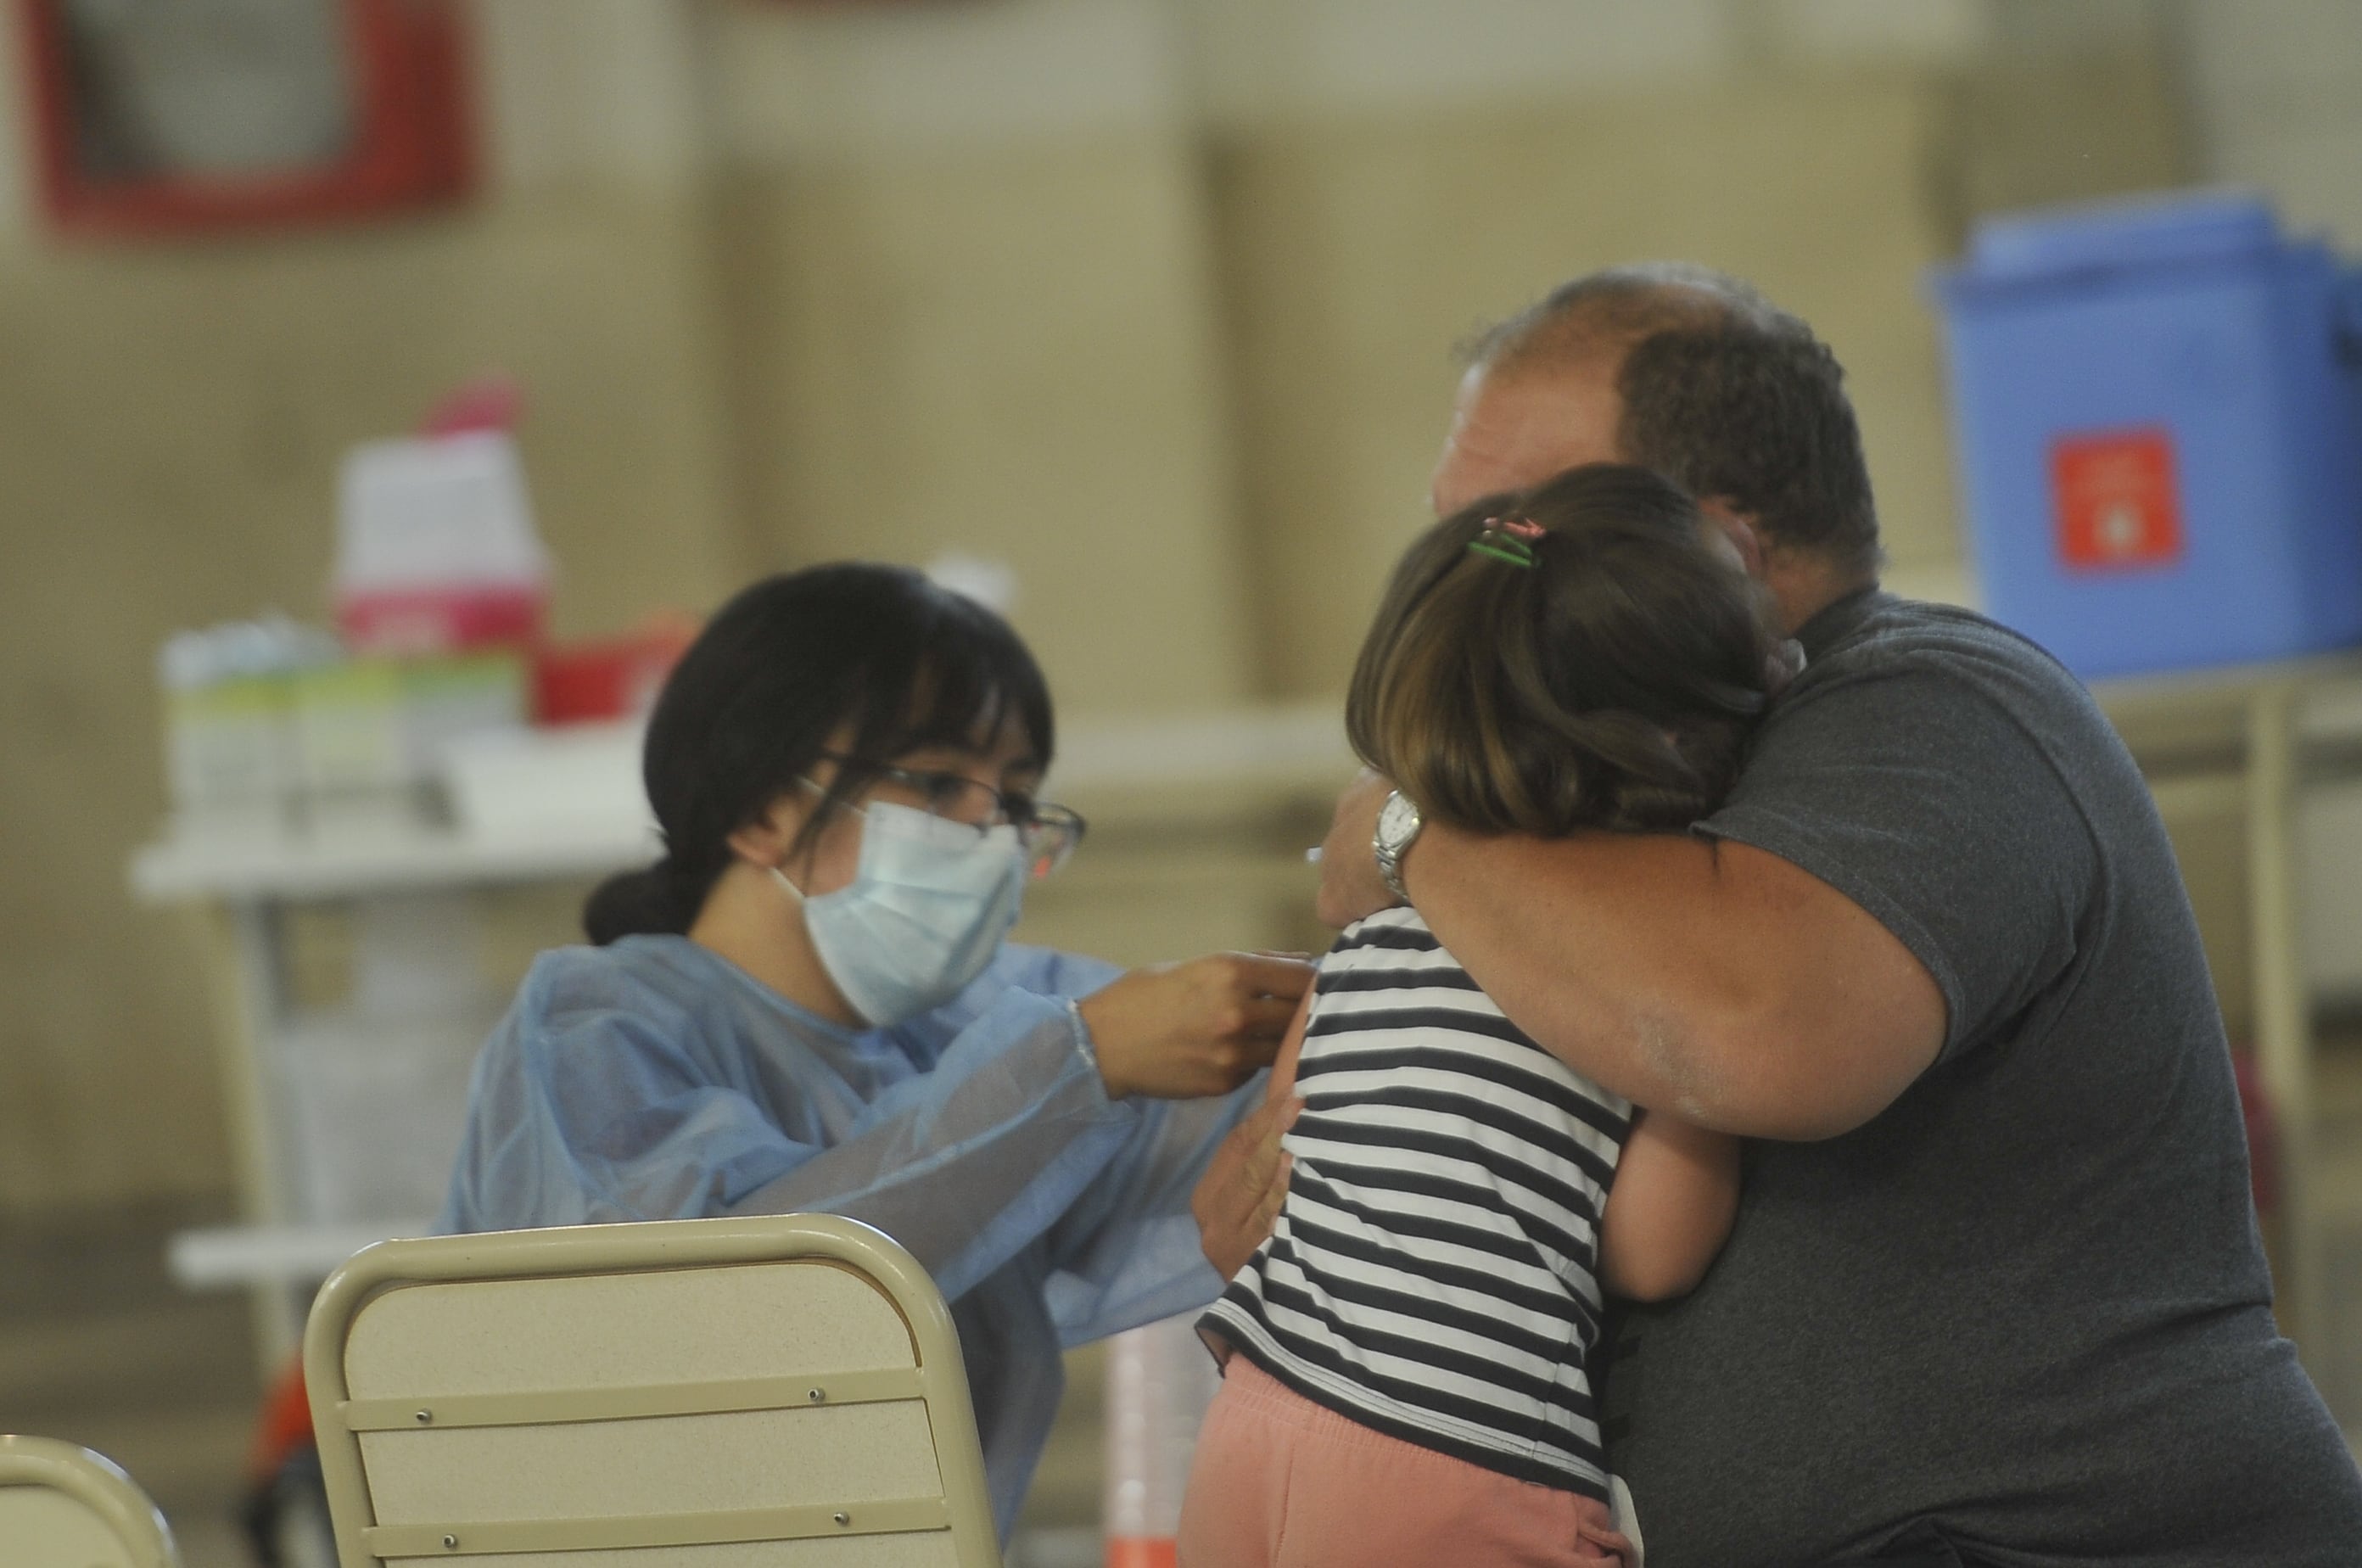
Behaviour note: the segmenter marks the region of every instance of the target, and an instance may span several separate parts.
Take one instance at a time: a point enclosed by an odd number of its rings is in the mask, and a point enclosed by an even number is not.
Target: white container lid
[[[339,595],[468,584],[539,584],[547,575],[548,558],[535,533],[524,476],[513,442],[505,432],[482,431],[430,438],[366,443],[349,451],[341,469],[337,556],[333,581]]]

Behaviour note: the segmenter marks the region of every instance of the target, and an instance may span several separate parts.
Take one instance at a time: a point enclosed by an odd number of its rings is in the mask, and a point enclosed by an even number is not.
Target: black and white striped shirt
[[[1288,1196],[1273,1234],[1200,1322],[1300,1395],[1363,1424],[1504,1474],[1606,1498],[1606,1462],[1584,1361],[1599,1331],[1598,1220],[1632,1113],[1628,1102],[1573,1073],[1513,1026],[1408,909],[1392,909],[1349,927],[1321,963],[1297,1081],[1307,1106],[1284,1143],[1295,1157]]]

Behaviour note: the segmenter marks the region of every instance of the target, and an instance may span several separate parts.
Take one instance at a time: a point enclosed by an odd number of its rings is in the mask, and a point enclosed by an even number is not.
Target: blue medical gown
[[[1120,973],[1095,960],[1011,945],[950,1005],[887,1030],[855,1030],[817,1018],[686,937],[646,935],[542,954],[478,1062],[458,1165],[439,1230],[452,1232],[743,1213],[833,1212],[862,1220],[895,1237],[929,1269],[950,1304],[970,1379],[999,1529],[1006,1539],[1046,1439],[1063,1387],[1062,1349],[1211,1302],[1223,1283],[1204,1258],[1187,1199],[1217,1143],[1258,1098],[1262,1078],[1220,1099],[1111,1101],[1105,1094],[1074,1003]]]

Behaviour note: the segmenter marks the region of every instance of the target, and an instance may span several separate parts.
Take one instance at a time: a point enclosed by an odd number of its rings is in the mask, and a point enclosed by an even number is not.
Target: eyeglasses
[[[913,770],[836,752],[820,753],[846,771],[886,780],[910,791],[930,815],[974,827],[980,835],[1001,822],[1013,826],[1027,856],[1028,875],[1035,879],[1046,878],[1064,866],[1084,836],[1087,824],[1082,815],[1064,806],[1036,801],[1029,795],[1006,791],[958,772]]]

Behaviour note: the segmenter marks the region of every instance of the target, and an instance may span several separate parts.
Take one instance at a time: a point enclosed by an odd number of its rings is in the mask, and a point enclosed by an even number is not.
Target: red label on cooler
[[[2163,429],[2136,429],[2062,437],[2052,444],[2050,461],[2058,553],[2067,566],[2082,570],[2109,570],[2158,567],[2179,561],[2185,553],[2170,435]]]

